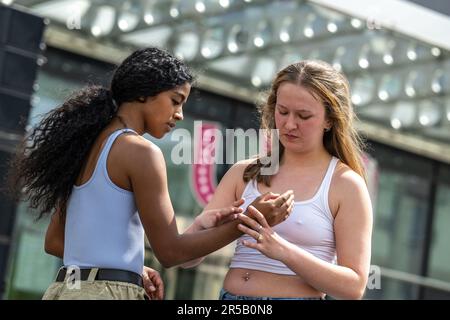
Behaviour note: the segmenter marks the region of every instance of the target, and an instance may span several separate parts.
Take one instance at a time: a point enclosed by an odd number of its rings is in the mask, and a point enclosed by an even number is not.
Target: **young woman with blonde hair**
[[[242,224],[237,227],[245,233],[239,239],[219,298],[227,300],[260,299],[322,299],[327,295],[344,299],[358,299],[363,296],[368,278],[371,250],[372,214],[371,203],[365,181],[365,174],[361,159],[362,153],[362,143],[354,127],[355,116],[351,103],[348,83],[345,77],[326,63],[318,61],[302,61],[288,66],[279,72],[273,82],[266,103],[260,108],[262,129],[279,129],[279,171],[273,175],[261,175],[262,161],[247,160],[234,165],[224,177],[208,207],[220,207],[243,197],[245,201],[243,208],[255,214],[253,218],[239,214]],[[261,215],[249,205],[260,194],[269,191],[278,193],[291,188],[295,195],[294,209],[285,221],[274,227],[270,227]]]

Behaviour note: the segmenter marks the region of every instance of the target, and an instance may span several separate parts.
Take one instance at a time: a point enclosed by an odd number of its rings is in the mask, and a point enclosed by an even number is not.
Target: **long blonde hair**
[[[275,108],[278,89],[282,83],[287,82],[304,87],[315,97],[322,102],[325,108],[326,118],[331,122],[331,129],[324,133],[323,141],[325,149],[332,155],[339,159],[366,180],[365,172],[362,161],[362,155],[364,144],[354,126],[355,115],[350,98],[349,85],[347,79],[330,65],[322,61],[312,60],[304,60],[290,65],[278,72],[268,93],[267,101],[258,108],[261,120],[261,129],[275,129]],[[244,172],[243,178],[246,182],[253,179],[270,186],[271,175],[261,175],[262,163],[258,160],[247,166]],[[280,143],[279,150],[279,159],[281,160],[285,149]]]

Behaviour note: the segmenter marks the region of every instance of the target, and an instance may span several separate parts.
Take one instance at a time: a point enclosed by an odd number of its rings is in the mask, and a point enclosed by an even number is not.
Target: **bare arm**
[[[264,238],[258,242],[244,242],[245,245],[259,250],[269,257],[282,261],[305,281],[318,290],[337,298],[350,299],[359,299],[363,296],[368,278],[371,250],[372,214],[371,204],[367,189],[363,180],[355,173],[349,170],[339,178],[340,182],[335,187],[339,192],[340,201],[338,211],[334,223],[337,258],[337,266],[320,259],[280,237],[271,229],[260,214],[257,222],[246,217],[239,216],[250,228],[239,226],[240,229],[256,239],[260,235],[256,232],[259,223],[265,227],[260,232]]]
[[[176,221],[168,190],[165,161],[161,151],[155,145],[143,144],[130,151],[129,157],[133,159],[133,165],[129,165],[132,186],[142,223],[155,255],[164,267],[169,267],[202,257],[225,246],[240,236],[241,232],[237,228],[238,220],[231,222],[212,229],[198,231],[194,233],[179,234]],[[237,170],[230,170],[221,181],[212,200],[205,209],[224,207],[229,206],[236,200],[234,190],[235,182],[243,176],[237,177]],[[276,209],[272,203],[269,212],[279,217],[281,212],[288,208]]]
[[[64,221],[61,217],[59,210],[56,210],[53,214],[45,235],[45,241],[44,248],[46,253],[53,255],[62,259],[64,254],[64,236],[65,228]]]
[[[237,214],[243,212],[242,208],[238,208],[244,203],[244,199],[239,200],[234,202],[232,207],[228,207],[220,209],[214,209],[206,210],[202,211],[202,213],[195,217],[194,222],[186,229],[184,233],[193,233],[202,230],[213,228],[225,223],[227,223],[237,219]],[[202,257],[197,259],[189,261],[180,265],[180,267],[185,268],[189,268],[194,267],[201,263],[205,259]]]
[[[309,283],[318,290],[337,298],[350,299],[359,299],[363,296],[367,282],[370,265],[372,224],[372,211],[370,198],[365,184],[362,178],[350,170],[344,173],[336,187],[340,195],[339,208],[334,223],[337,258],[337,265],[327,263],[303,251],[297,250],[291,252],[286,259],[287,265],[297,272]]]

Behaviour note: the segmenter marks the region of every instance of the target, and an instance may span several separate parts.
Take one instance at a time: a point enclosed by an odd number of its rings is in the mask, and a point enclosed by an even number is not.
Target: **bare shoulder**
[[[248,165],[252,164],[252,163],[256,162],[256,159],[245,159],[239,161],[234,164],[233,165],[228,171],[231,175],[233,175],[237,177],[239,176],[242,178],[244,172]]]
[[[117,146],[121,154],[121,157],[126,164],[127,164],[129,168],[141,168],[138,170],[143,170],[147,168],[155,166],[160,167],[161,165],[165,167],[165,163],[163,154],[160,148],[156,145],[150,141],[141,136],[133,134],[124,134],[120,137],[119,137]]]
[[[243,175],[246,168],[252,163],[256,161],[255,159],[247,159],[236,162],[227,172],[226,175],[228,177],[232,177],[237,182],[241,182],[237,184],[239,185],[244,185]]]
[[[246,183],[243,179],[244,172],[247,167],[251,164],[256,162],[256,159],[252,158],[251,159],[247,159],[236,162],[229,170],[226,174],[231,176],[235,183],[235,198],[238,199],[241,197],[244,191]]]
[[[234,201],[240,198],[245,187],[243,179],[243,173],[247,165],[251,163],[251,160],[244,160],[236,163],[230,168],[222,178],[219,183],[216,189],[212,198],[206,208],[207,209],[224,207],[230,205]]]
[[[362,188],[366,188],[366,184],[363,178],[357,173],[348,166],[340,161],[339,161],[335,170],[333,177],[332,186],[337,189],[348,190]]]
[[[340,208],[347,204],[366,203],[370,201],[366,184],[363,178],[348,166],[340,161],[339,161],[334,172],[329,192],[329,202],[330,210],[335,218]]]

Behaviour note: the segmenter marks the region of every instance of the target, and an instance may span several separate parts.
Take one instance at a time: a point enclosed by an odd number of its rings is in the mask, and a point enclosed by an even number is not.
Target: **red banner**
[[[221,129],[216,123],[201,122],[202,126],[195,126],[194,141],[194,163],[192,167],[192,180],[194,195],[199,204],[204,207],[210,200],[213,195],[217,185],[215,157],[217,151],[216,147],[221,144],[216,142],[218,138],[215,133]]]

